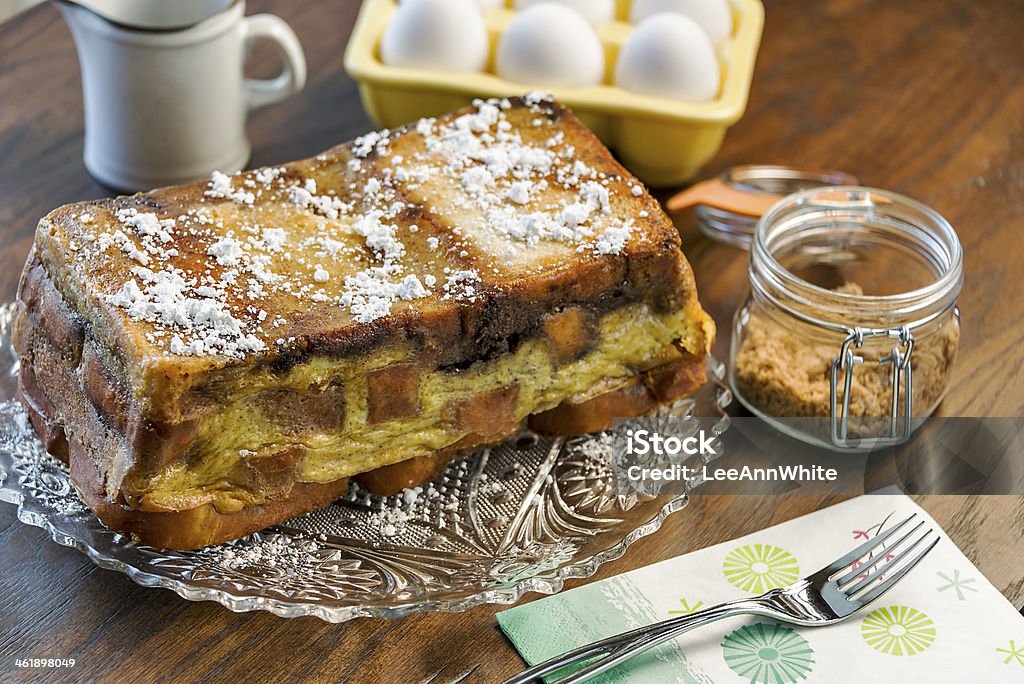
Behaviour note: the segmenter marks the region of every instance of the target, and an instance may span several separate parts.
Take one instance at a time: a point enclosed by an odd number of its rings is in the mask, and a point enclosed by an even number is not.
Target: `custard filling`
[[[549,340],[542,336],[526,340],[514,351],[459,371],[435,370],[419,371],[415,391],[415,414],[374,423],[369,418],[370,375],[375,370],[413,361],[411,349],[388,347],[368,356],[342,360],[317,357],[292,369],[286,379],[248,384],[246,393],[201,420],[188,451],[148,480],[125,482],[132,504],[143,510],[176,510],[211,503],[224,513],[267,501],[267,492],[253,486],[251,463],[278,453],[298,454],[288,473],[290,481],[324,483],[451,447],[473,430],[462,424],[453,406],[482,396],[497,397],[510,425],[566,401],[578,403],[623,385],[641,371],[669,362],[681,356],[677,346],[700,349],[688,338],[691,315],[687,308],[658,314],[645,304],[632,304],[605,314],[598,322],[590,349],[578,358],[557,365]],[[319,410],[305,410],[301,400],[291,411],[270,394],[283,388],[292,390],[284,399],[316,394]],[[338,411],[322,410],[336,405]]]

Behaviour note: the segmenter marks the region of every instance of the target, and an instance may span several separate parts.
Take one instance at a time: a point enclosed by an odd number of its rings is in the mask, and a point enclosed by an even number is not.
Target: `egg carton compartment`
[[[760,0],[729,0],[733,15],[733,34],[716,47],[721,73],[721,86],[716,99],[693,102],[634,93],[614,85],[615,66],[620,50],[635,27],[628,22],[631,0],[617,0],[615,20],[594,27],[605,53],[605,72],[602,84],[590,86],[558,87],[540,86],[506,80],[494,74],[495,53],[500,36],[516,16],[510,0],[503,6],[483,13],[489,39],[489,54],[484,72],[448,71],[390,66],[380,59],[379,43],[399,3],[394,0],[364,0],[344,57],[346,71],[358,82],[362,101],[370,117],[381,127],[394,128],[423,117],[439,116],[469,104],[474,98],[513,97],[535,90],[550,92],[558,101],[566,105],[615,153],[623,164],[648,185],[665,188],[691,180],[720,148],[727,128],[741,117],[745,109],[764,20],[764,11]]]

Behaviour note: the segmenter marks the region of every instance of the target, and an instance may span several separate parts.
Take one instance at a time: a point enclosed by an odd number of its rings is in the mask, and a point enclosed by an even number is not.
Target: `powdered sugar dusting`
[[[119,200],[114,208],[77,213],[79,225],[98,225],[68,247],[85,253],[83,263],[100,254],[124,254],[128,277],[105,296],[133,319],[153,324],[146,338],[169,354],[240,357],[292,342],[288,311],[303,311],[312,307],[334,307],[349,314],[355,324],[368,324],[391,315],[397,305],[427,298],[455,302],[476,302],[488,295],[490,278],[519,257],[529,264],[531,251],[543,244],[557,245],[567,260],[620,255],[634,235],[634,225],[614,210],[616,195],[634,202],[644,191],[636,182],[593,168],[576,151],[552,114],[549,95],[530,93],[516,112],[508,99],[476,101],[474,108],[454,117],[422,120],[402,131],[374,131],[354,140],[347,153],[326,153],[308,161],[233,175],[215,172],[202,189],[203,200],[175,213],[159,197]]]
[[[243,204],[252,205],[255,200],[255,193],[244,189],[235,189],[232,184],[231,178],[222,172],[214,171],[209,184],[209,188],[205,193],[206,196],[213,198],[225,198]]]
[[[478,213],[483,221],[478,228],[492,233],[504,247],[507,256],[514,256],[544,241],[551,241],[581,248],[594,243],[611,225],[610,189],[616,179],[594,169],[577,157],[573,146],[566,143],[564,131],[557,131],[547,139],[535,140],[536,136],[513,128],[505,113],[511,105],[507,100],[475,101],[475,111],[442,122],[423,120],[414,129],[424,138],[425,154],[404,156],[403,160],[409,179],[428,179],[439,174],[447,187],[458,186],[464,193],[448,198],[454,208]],[[533,92],[523,100],[539,114],[551,97]],[[614,246],[624,247],[625,242],[605,240],[599,253],[604,254]],[[406,186],[416,189],[424,180],[411,180]],[[538,116],[533,125],[542,126],[548,119]],[[631,194],[636,186],[631,184],[624,189]]]
[[[608,228],[597,240],[594,247],[595,251],[599,254],[607,255],[620,253],[625,245],[628,241],[633,229],[633,222],[630,218],[622,226]]]
[[[176,270],[153,271],[145,268],[137,268],[133,270],[138,279],[127,281],[120,291],[109,297],[110,303],[126,310],[132,318],[152,322],[180,332],[171,337],[169,345],[171,353],[201,356],[216,354],[236,357],[265,349],[265,343],[246,331],[243,323],[229,312],[222,303],[210,298],[196,296],[181,272]],[[188,344],[183,340],[180,333],[189,335]]]
[[[474,270],[459,270],[447,275],[445,284],[443,288],[445,293],[442,299],[453,299],[463,301],[476,301],[478,284],[481,280],[479,273]]]

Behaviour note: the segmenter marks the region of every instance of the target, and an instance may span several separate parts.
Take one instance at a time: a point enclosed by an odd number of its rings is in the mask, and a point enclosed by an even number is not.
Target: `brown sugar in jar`
[[[766,317],[752,314],[747,324],[744,339],[735,359],[737,386],[746,398],[768,414],[783,417],[828,417],[830,413],[830,371],[838,351],[835,342],[815,341],[774,324]],[[959,340],[959,326],[954,318],[939,331],[916,345],[912,357],[914,406],[931,406],[938,403],[946,386],[946,379],[955,358]],[[885,417],[891,413],[892,371],[865,354],[865,361],[874,361],[854,367],[850,403],[850,417]],[[847,284],[837,290],[863,296],[861,288],[855,284]]]
[[[959,344],[960,324],[956,301],[962,285],[962,260],[959,242],[951,226],[936,212],[910,199],[879,190],[852,187],[803,190],[779,202],[758,223],[749,266],[751,293],[736,313],[730,357],[730,382],[739,401],[754,413],[785,432],[810,442],[836,449],[855,449],[902,441],[932,413],[946,391]]]

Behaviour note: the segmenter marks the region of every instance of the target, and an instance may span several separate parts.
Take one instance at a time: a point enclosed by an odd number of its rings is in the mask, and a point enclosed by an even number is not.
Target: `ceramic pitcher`
[[[201,0],[179,4],[160,0],[131,0],[132,16],[104,15],[79,3],[55,0],[70,28],[78,53],[82,75],[86,130],[84,160],[89,173],[100,183],[118,191],[137,191],[199,179],[217,169],[228,174],[244,167],[251,153],[244,127],[248,111],[283,100],[303,88],[307,69],[301,45],[293,30],[279,17],[263,14],[245,17],[245,1]],[[249,47],[257,40],[270,41],[277,49],[284,67],[279,76],[265,80],[246,79],[242,69]],[[166,16],[168,7],[184,8],[190,4],[194,14],[176,17],[180,26]]]

